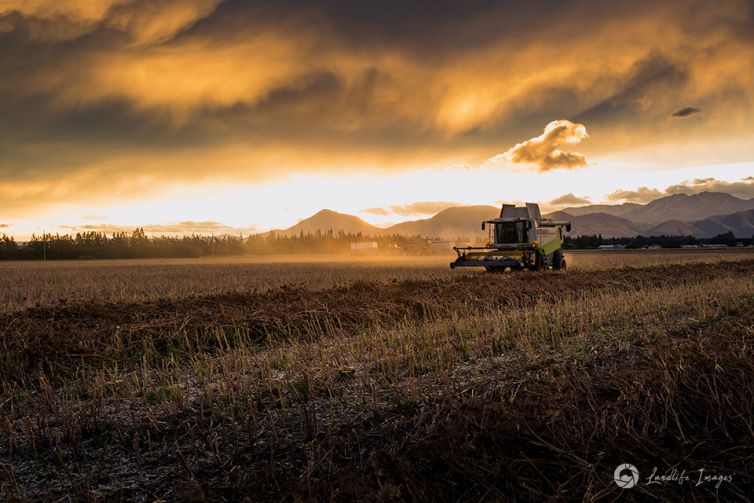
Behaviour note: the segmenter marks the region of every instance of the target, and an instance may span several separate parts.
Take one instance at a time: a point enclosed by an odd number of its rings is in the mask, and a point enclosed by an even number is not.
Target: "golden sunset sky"
[[[590,203],[644,202],[672,193],[714,190],[754,198],[754,3],[750,1],[591,1],[511,2],[292,0],[0,0],[0,232],[22,237],[35,233],[144,226],[153,232],[250,232],[286,227],[322,208],[355,214],[378,225],[427,216],[451,204],[498,204],[502,201],[541,201],[548,209]]]

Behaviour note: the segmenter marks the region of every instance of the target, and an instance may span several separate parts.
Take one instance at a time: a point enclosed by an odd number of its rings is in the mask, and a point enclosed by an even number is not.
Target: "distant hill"
[[[384,230],[387,234],[419,235],[427,237],[436,237],[446,239],[465,238],[486,237],[486,232],[481,230],[481,222],[487,220],[498,217],[500,213],[500,208],[486,205],[464,206],[447,208],[430,218],[399,223]]]
[[[654,226],[672,220],[683,222],[691,222],[718,215],[735,213],[754,209],[754,199],[741,199],[726,193],[714,192],[702,192],[694,195],[676,194],[660,198],[643,205],[634,203],[626,203],[618,205],[590,205],[579,207],[562,209],[562,211],[574,216],[580,216],[590,214],[603,213],[624,218],[634,222]]]
[[[709,237],[732,230],[736,236],[749,236],[751,223],[749,211],[754,209],[754,199],[741,199],[726,193],[712,192],[704,192],[697,194],[676,194],[660,198],[646,204],[626,203],[618,205],[590,205],[565,209],[545,216],[553,218],[569,218],[573,223],[572,235],[601,234],[605,237],[626,237],[641,234],[650,236],[663,235],[692,235],[698,237]]]
[[[364,221],[356,216],[340,213],[327,209],[323,209],[312,216],[301,221],[289,228],[282,231],[276,231],[280,234],[293,235],[298,234],[303,231],[305,234],[310,233],[314,233],[318,230],[324,232],[331,230],[335,233],[342,230],[343,232],[354,234],[361,233],[365,235],[376,235],[382,233],[383,230]]]
[[[656,225],[669,220],[678,220],[684,222],[691,222],[708,218],[717,215],[730,214],[754,209],[754,200],[740,199],[727,193],[713,192],[703,192],[695,195],[677,194],[658,199],[622,215],[633,221]]]
[[[747,211],[724,215],[718,215],[699,221],[693,222],[692,225],[697,231],[697,236],[702,237],[712,237],[716,235],[732,231],[735,236],[740,237],[749,237],[754,235],[754,210]]]
[[[355,216],[336,212],[331,210],[322,210],[314,215],[301,221],[288,229],[273,231],[280,234],[291,235],[299,234],[302,230],[305,233],[313,233],[319,230],[323,232],[332,229],[334,233],[341,230],[347,233],[355,234],[360,232],[365,235],[383,235],[387,234],[418,235],[430,238],[454,239],[458,238],[471,239],[478,237],[486,237],[486,233],[481,230],[480,225],[481,221],[498,217],[500,209],[496,207],[485,205],[463,206],[447,208],[430,218],[404,222],[385,228],[376,227]]]
[[[635,203],[625,203],[616,205],[598,204],[565,208],[560,211],[573,216],[579,216],[598,213],[604,213],[609,215],[621,217],[626,214],[642,206],[642,205]]]
[[[646,236],[661,235],[692,235],[698,237],[710,237],[730,231],[739,237],[748,237],[754,234],[754,199],[747,200],[738,198],[726,193],[703,192],[695,195],[677,194],[661,198],[646,204],[626,203],[619,205],[593,205],[570,208],[545,215],[546,218],[564,219],[572,222],[571,235],[601,235],[605,237],[629,237],[641,234]],[[486,238],[486,232],[480,230],[480,222],[499,216],[499,207],[485,205],[450,207],[429,218],[403,222],[386,228],[376,227],[355,216],[328,210],[323,210],[285,230],[275,232],[289,235],[328,230],[375,236],[387,234],[420,235],[428,238],[463,239]]]
[[[749,210],[731,214],[717,215],[704,219],[688,223],[675,220],[667,221],[651,229],[645,233],[650,236],[659,235],[692,235],[698,237],[713,237],[720,234],[731,232],[738,237],[749,237],[754,234],[754,210]]]
[[[595,234],[600,234],[604,237],[627,237],[641,234],[646,236],[675,235],[683,236],[690,235],[702,238],[707,238],[731,231],[738,237],[748,237],[754,234],[754,209],[730,214],[716,215],[703,219],[690,222],[686,222],[676,219],[667,220],[657,225],[635,223],[627,219],[603,214],[595,214],[579,216],[569,216],[563,212],[557,212],[547,216],[554,218],[569,219],[572,223],[572,235]]]
[[[619,217],[604,213],[587,214],[579,216],[571,215],[565,212],[557,212],[546,215],[546,217],[559,220],[567,220],[571,222],[572,226],[571,235],[575,236],[580,235],[601,235],[604,237],[629,237],[639,235],[644,229],[644,227],[624,218]]]
[[[691,235],[698,236],[700,231],[693,224],[676,220],[669,220],[646,230],[641,234],[648,236],[658,236],[662,235],[669,236],[675,235],[676,236],[684,236]]]

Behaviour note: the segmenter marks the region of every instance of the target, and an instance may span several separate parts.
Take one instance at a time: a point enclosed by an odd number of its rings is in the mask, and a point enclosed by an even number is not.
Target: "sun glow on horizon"
[[[327,209],[355,215],[376,226],[383,227],[407,220],[430,217],[435,211],[397,214],[388,208],[424,201],[446,201],[459,205],[498,205],[503,201],[539,201],[547,211],[558,209],[546,203],[569,192],[592,203],[616,204],[620,202],[606,198],[617,187],[637,188],[646,187],[660,191],[685,181],[703,178],[713,170],[718,181],[734,183],[754,173],[754,162],[715,166],[698,166],[654,173],[649,166],[637,173],[635,166],[608,164],[575,171],[558,170],[541,173],[501,169],[497,166],[425,168],[409,172],[376,174],[326,175],[291,174],[283,179],[260,184],[208,183],[197,185],[176,185],[157,196],[107,205],[68,205],[56,208],[53,214],[42,214],[18,221],[0,231],[26,238],[42,231],[68,233],[92,229],[133,228],[152,225],[159,229],[169,228],[180,229],[179,223],[186,223],[186,233],[251,233],[286,228],[322,209]],[[214,229],[208,226],[203,231],[196,223],[221,223]],[[370,208],[385,208],[381,215],[366,210]]]

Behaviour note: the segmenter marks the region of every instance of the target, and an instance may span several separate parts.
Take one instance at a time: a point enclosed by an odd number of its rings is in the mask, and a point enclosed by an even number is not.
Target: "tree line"
[[[368,241],[377,243],[377,253],[423,255],[437,252],[431,241],[423,237],[398,235],[374,236],[329,231],[289,235],[274,233],[257,234],[246,237],[229,235],[217,236],[195,235],[177,237],[169,236],[147,236],[141,227],[130,233],[120,232],[109,235],[94,231],[71,234],[55,234],[33,235],[30,241],[18,244],[12,236],[0,235],[0,260],[114,259],[119,258],[185,258],[215,256],[288,254],[334,254],[351,252],[351,243]],[[702,239],[691,236],[640,236],[624,238],[604,238],[600,235],[565,237],[565,247],[572,249],[595,249],[602,245],[620,245],[629,248],[639,248],[656,245],[666,248],[677,248],[690,245],[719,244],[734,246],[738,244],[749,245],[754,243],[754,238],[737,238],[730,232],[706,239]]]
[[[728,231],[710,238],[697,238],[691,235],[683,236],[644,236],[603,238],[601,234],[597,235],[566,236],[564,247],[575,249],[595,249],[603,245],[625,246],[626,248],[635,249],[644,248],[650,246],[659,246],[663,248],[679,248],[683,246],[700,246],[708,244],[735,246],[740,244],[746,246],[754,244],[754,235],[750,238],[736,238],[732,231]]]
[[[141,227],[130,233],[122,232],[109,234],[94,231],[71,234],[52,234],[32,235],[30,241],[23,243],[16,242],[14,238],[4,234],[0,235],[0,260],[32,260],[146,258],[184,258],[241,255],[298,254],[327,254],[346,253],[351,251],[351,243],[368,241],[377,243],[377,250],[381,253],[410,254],[426,254],[432,252],[432,246],[427,239],[416,236],[391,235],[374,237],[348,233],[330,231],[287,235],[276,233],[255,234],[247,237],[228,235],[217,236],[195,235],[179,236],[147,236]]]

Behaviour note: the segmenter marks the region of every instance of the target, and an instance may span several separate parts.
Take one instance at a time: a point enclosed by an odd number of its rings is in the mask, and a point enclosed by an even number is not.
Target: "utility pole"
[[[46,232],[43,228],[43,261],[46,261]]]

